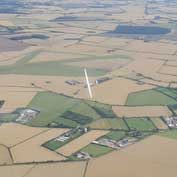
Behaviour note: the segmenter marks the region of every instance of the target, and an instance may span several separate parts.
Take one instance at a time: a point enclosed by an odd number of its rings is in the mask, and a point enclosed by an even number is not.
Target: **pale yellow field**
[[[14,161],[15,162],[19,163],[20,162],[27,162],[50,161],[48,160],[55,161],[62,160],[66,159],[62,156],[41,146],[41,145],[49,140],[58,136],[62,134],[68,130],[66,129],[51,129],[26,141],[12,148],[11,149]]]
[[[74,44],[76,45],[71,45],[67,47],[63,48],[59,49],[61,48],[57,49],[62,52],[62,51],[64,52],[68,52],[72,51],[74,53],[79,54],[77,53],[81,54],[90,55],[101,56],[110,54],[108,52],[109,49],[102,47],[97,46],[93,46],[91,43],[90,45],[84,44]]]
[[[1,166],[0,169],[0,175],[3,177],[23,177],[29,172],[27,171],[31,171],[29,170],[32,169],[34,165],[22,165],[18,166],[20,165],[16,165],[14,166]]]
[[[87,36],[89,37],[85,37],[83,40],[84,42],[95,43],[101,44],[107,40],[107,37],[101,36]]]
[[[131,44],[130,44],[125,48],[128,50],[144,52],[152,53],[163,54],[171,54],[171,55],[175,53],[176,51],[176,45],[168,43],[154,42],[145,42],[141,40],[133,40]]]
[[[26,93],[25,89],[22,91],[18,91],[18,88],[16,92],[15,90],[13,91],[9,91],[2,89],[0,89],[1,93],[0,91],[0,100],[4,100],[5,102],[1,109],[0,108],[0,113],[6,113],[10,112],[15,111],[16,108],[25,107],[28,105],[28,104],[33,98],[36,94],[38,92],[34,91],[27,91]]]
[[[111,71],[121,67],[125,65],[126,64],[128,64],[129,60],[124,60],[114,59],[110,60],[110,59],[106,61],[104,60],[97,60],[89,61],[73,62],[67,63],[68,65],[77,66],[84,68],[91,68],[102,69],[107,71]]]
[[[17,75],[14,74],[10,75],[2,75],[2,77],[0,80],[0,85],[12,86],[15,87],[16,90],[20,89],[20,92],[16,93],[20,95],[23,90],[23,88],[16,88],[19,87],[31,87],[29,88],[34,89],[32,85],[31,84],[32,82],[35,86],[36,87],[40,87],[36,89],[37,91],[44,90],[51,91],[59,93],[67,94],[72,96],[73,94],[74,93],[83,87],[83,85],[74,86],[74,87],[65,83],[65,81],[70,80],[76,80],[81,82],[85,82],[85,78],[83,77],[72,77],[54,76],[46,76],[28,75]],[[24,95],[29,93],[27,92],[25,92],[24,93]],[[27,98],[26,96],[24,100],[28,99]],[[46,83],[48,81],[51,83]],[[91,78],[90,78],[91,80],[93,79]],[[24,89],[24,90],[25,91],[25,88]],[[23,92],[22,93],[23,96]]]
[[[169,83],[164,81],[157,81],[159,80],[155,81],[150,79],[144,79],[140,80],[146,83],[149,84],[156,86],[168,87]]]
[[[12,123],[3,123],[0,127],[0,142],[5,145],[9,147],[13,146],[23,141],[44,131],[48,130],[50,129],[44,128],[36,128],[23,125]]]
[[[115,38],[106,38],[108,39],[99,45],[104,46],[111,47],[109,46],[114,47],[118,47],[123,48],[129,44],[132,40],[131,39],[127,39]]]
[[[80,55],[76,55],[68,53],[55,53],[43,52],[41,53],[37,56],[33,58],[30,62],[30,63],[39,62],[55,61],[67,60],[68,59],[79,58],[83,57]]]
[[[121,8],[125,10],[125,13],[121,14],[114,14],[109,18],[113,19],[111,18],[119,20],[123,22],[128,21],[138,22],[138,19],[144,19],[143,17],[145,16],[144,12],[143,3],[144,3],[143,1],[141,6],[140,4],[134,5],[129,5],[122,8],[121,6]]]
[[[158,129],[168,129],[168,126],[159,118],[151,118],[152,121]]]
[[[177,88],[177,83],[172,83],[171,86],[171,88]]]
[[[94,100],[105,103],[119,105],[124,105],[126,101],[127,97],[129,93],[144,90],[154,88],[154,86],[149,85],[145,84],[143,85],[139,85],[135,82],[134,81],[122,78],[116,78],[114,79],[92,87],[93,97]],[[79,96],[86,94],[83,92],[86,90],[82,90]]]
[[[28,177],[40,177],[38,176],[45,177],[50,177],[48,176],[55,177],[83,177],[85,167],[86,163],[84,162],[72,162],[68,163],[60,163],[48,164],[44,164],[36,165],[28,175],[25,176]]]
[[[106,31],[112,30],[113,31],[117,26],[117,24],[111,23],[100,23],[97,27],[96,29],[99,30],[108,30]]]
[[[177,60],[175,61],[170,61],[166,62],[166,65],[172,66],[176,66],[177,68]]]
[[[14,23],[13,23],[10,21],[0,20],[0,26],[6,26],[7,27],[11,26],[15,26]]]
[[[140,73],[146,75],[144,76],[148,76],[151,75],[159,70],[162,65],[163,65],[164,61],[158,60],[153,60],[146,58],[140,58],[142,59],[138,59],[130,63],[129,65],[125,66],[124,70],[125,69],[126,69],[130,71],[135,71],[136,73]]]
[[[163,73],[164,74],[177,76],[177,67],[169,66],[165,66],[161,67],[161,69],[159,71],[159,73]]]
[[[58,152],[64,155],[68,156],[72,155],[72,154],[86,146],[101,136],[102,136],[108,133],[108,131],[94,130],[93,130],[89,132],[76,139],[65,145],[57,150],[57,152]]]
[[[88,43],[101,46],[104,47],[109,47],[107,48],[115,47],[119,47],[121,48],[129,44],[129,42],[133,41],[129,39],[113,38],[98,36],[90,36],[85,38],[84,39],[84,43]]]
[[[8,164],[12,164],[12,160],[10,156],[10,154],[8,150],[8,148],[3,145],[0,145],[0,165],[6,164],[7,165]]]
[[[176,165],[177,163],[176,149],[177,145],[177,141],[172,139],[164,138],[156,136],[152,136],[134,145],[124,149],[120,151],[115,151],[106,155],[96,159],[89,162],[88,169],[85,177],[116,177],[120,176],[127,177],[165,177],[169,176],[172,177],[176,177],[177,175]]]
[[[95,121],[88,125],[90,127],[94,129],[94,128],[103,129],[107,129],[111,128],[111,126],[107,120],[105,119],[100,119],[96,121]]]
[[[145,116],[150,117],[154,117],[167,116],[171,116],[172,114],[170,110],[169,111],[168,107],[164,106],[138,106],[134,107],[122,106],[113,106],[113,110],[117,115],[119,117],[147,117]]]
[[[174,75],[164,74],[157,72],[159,73],[150,73],[147,75],[146,76],[152,77],[154,79],[160,82],[162,82],[162,87],[164,84],[164,83],[168,84],[174,82],[174,86],[175,84],[175,83],[177,80],[177,76]],[[146,82],[146,79],[145,80]],[[153,81],[152,82],[153,84]]]
[[[30,46],[28,47],[22,51],[11,51],[1,52],[0,55],[0,65],[4,66],[7,65],[11,65],[18,61],[27,55],[28,53],[40,50],[42,48],[40,47],[35,46]]]
[[[57,31],[63,32],[67,34],[67,33],[70,34],[70,33],[73,34],[71,33],[75,34],[79,34],[80,36],[80,34],[84,35],[88,34],[88,30],[89,32],[90,30],[87,29],[74,27],[64,27],[66,28],[61,28]],[[97,30],[93,29],[90,31],[93,31],[95,35],[96,34],[99,32]],[[100,33],[105,31],[99,31]]]

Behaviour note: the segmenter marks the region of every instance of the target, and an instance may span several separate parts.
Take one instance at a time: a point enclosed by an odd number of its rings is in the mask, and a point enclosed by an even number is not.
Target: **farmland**
[[[128,125],[130,128],[130,129],[134,130],[132,129],[139,130],[144,130],[146,131],[155,130],[156,128],[151,121],[152,120],[150,120],[147,118],[127,118],[126,121]]]
[[[141,117],[145,116],[149,117],[153,117],[157,116],[155,117],[166,116],[170,116],[172,114],[170,110],[169,111],[168,107],[164,106],[115,106],[114,105],[113,110],[117,115],[119,117]]]
[[[49,139],[53,138],[63,133],[68,130],[62,129],[53,129],[43,132],[43,133],[38,135],[33,138],[21,143],[18,145],[11,148],[12,153],[14,160],[14,162],[18,163],[29,162],[33,162],[38,161],[36,162],[44,161],[61,160],[65,159],[63,156],[56,154],[51,151],[47,151],[47,149],[43,149],[41,146],[43,143]],[[33,149],[33,153],[31,155],[30,153],[31,149]],[[23,152],[22,150],[23,148]]]
[[[75,152],[76,152],[89,144],[94,140],[106,134],[107,133],[109,132],[105,131],[98,131],[94,130],[92,131],[91,131],[80,137],[73,141],[72,141],[66,145],[58,149],[57,152],[61,153],[59,154],[65,154],[63,155],[69,156],[73,154]]]
[[[125,135],[126,133],[122,131],[115,131],[111,132],[104,136],[106,137],[114,140],[118,140],[122,139]]]
[[[113,149],[106,147],[98,145],[93,144],[89,144],[89,145],[82,149],[82,151],[89,153],[92,157],[96,157],[107,154],[108,153],[112,151],[113,151]]]
[[[126,125],[122,119],[118,119],[117,118],[113,119],[100,119],[91,123],[92,124],[88,124],[88,125],[90,128],[101,129],[122,129],[127,130],[127,126]]]
[[[91,123],[94,120],[100,119],[105,117],[109,119],[111,119],[115,118],[115,116],[111,108],[111,106],[94,102],[89,101],[88,103],[83,100],[77,99],[63,95],[50,92],[39,92],[35,98],[31,101],[27,107],[33,109],[40,111],[39,115],[34,119],[30,122],[28,123],[29,125],[38,126],[48,126],[52,123],[54,123],[59,126],[66,127],[75,127],[78,125],[83,125]]]
[[[154,89],[150,90],[139,92],[134,93],[130,94],[126,102],[126,105],[135,105],[139,106],[144,105],[155,105],[172,105],[177,103],[177,102],[174,97],[171,96],[171,94],[176,95],[173,90],[162,90],[162,91],[158,89]],[[167,92],[168,91],[167,95],[165,92]]]
[[[0,161],[0,165],[7,164],[12,164],[12,161],[8,148],[2,145],[0,145],[0,155],[1,153]]]
[[[111,153],[94,160],[89,163],[87,174],[86,176],[89,177],[95,175],[99,177],[105,177],[108,175],[115,176],[125,174],[123,175],[127,177],[133,174],[133,175],[137,174],[134,170],[139,170],[138,174],[137,176],[139,177],[143,175],[144,171],[145,171],[150,177],[152,173],[157,175],[155,176],[160,177],[164,177],[167,175],[167,171],[170,172],[171,176],[175,177],[176,171],[175,165],[171,166],[170,171],[168,171],[168,166],[167,168],[166,164],[171,164],[172,160],[175,164],[176,162],[176,158],[175,158],[173,153],[167,154],[163,153],[163,156],[161,152],[165,150],[168,150],[168,152],[175,152],[174,149],[176,145],[176,141],[174,140],[163,138],[156,136],[154,136],[142,141],[131,147],[123,150],[124,151],[115,151]],[[131,165],[127,171],[127,162],[131,160]],[[162,147],[160,152],[158,147]],[[154,160],[152,162],[152,156]],[[116,165],[119,164],[119,167]],[[171,157],[170,159],[167,157]],[[165,143],[168,142],[168,144]],[[163,166],[163,168],[160,167]]]
[[[177,139],[177,130],[171,130],[173,131],[161,132],[158,134],[161,136],[163,136],[168,138]]]
[[[162,119],[158,118],[151,118],[151,120],[155,125],[158,129],[168,129],[168,127],[164,122]]]
[[[177,0],[166,1],[162,0],[130,0],[126,1],[92,0],[1,0],[0,5],[0,176],[5,177],[116,177],[176,177],[177,152],[176,154],[177,140],[177,23]],[[88,79],[90,85],[93,98],[88,91]],[[89,79],[85,78],[85,68]]]

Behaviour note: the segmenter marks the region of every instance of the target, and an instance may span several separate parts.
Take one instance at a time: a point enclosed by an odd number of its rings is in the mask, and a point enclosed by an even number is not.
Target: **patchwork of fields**
[[[0,0],[0,7],[0,176],[5,177],[115,177],[177,177],[176,167],[177,161],[177,81],[177,12],[177,1],[148,1],[130,0],[126,1],[92,0],[88,1],[82,0],[38,0]],[[93,95],[90,99],[83,69],[87,69],[88,77]]]

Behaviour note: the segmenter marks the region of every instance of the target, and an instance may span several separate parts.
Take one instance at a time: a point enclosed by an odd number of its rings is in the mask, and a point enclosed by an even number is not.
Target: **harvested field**
[[[21,91],[18,91],[17,87],[16,89],[15,87],[14,91],[9,91],[3,88],[4,89],[0,89],[1,93],[0,91],[0,100],[4,100],[5,102],[1,109],[0,108],[0,113],[6,113],[11,112],[16,110],[16,108],[22,107],[26,107],[28,104],[36,94],[37,92],[35,90],[31,91],[25,91],[25,89]]]
[[[44,131],[49,130],[46,128],[38,128],[30,127],[23,125],[12,123],[5,123],[0,126],[0,142],[5,145],[9,147],[13,146],[30,138]]]
[[[145,83],[157,86],[168,87],[169,84],[167,82],[161,81],[156,81],[149,79],[142,79],[141,81]]]
[[[133,40],[131,44],[128,45],[128,47],[126,47],[126,50],[129,50],[138,51],[150,53],[163,54],[171,54],[171,55],[175,53],[176,51],[176,45],[168,43],[154,42],[147,42],[147,43],[143,41],[139,40]]]
[[[172,75],[177,76],[177,66],[165,66],[161,67],[161,69],[159,71],[159,73],[170,75]]]
[[[86,146],[101,136],[102,136],[108,133],[108,131],[94,130],[92,131],[91,131],[87,133],[72,141],[66,145],[65,145],[57,150],[57,152],[58,152],[64,155],[69,156]]]
[[[76,59],[84,57],[81,55],[74,54],[76,55],[69,53],[57,53],[43,52],[41,53],[37,56],[33,58],[30,62],[31,63],[35,62],[39,62],[54,61],[60,61],[69,59],[73,59],[76,58]]]
[[[12,148],[11,149],[12,154],[14,159],[14,162],[19,163],[30,162],[49,161],[55,161],[62,160],[66,159],[62,156],[41,146],[43,144],[47,141],[60,135],[67,131],[67,129],[51,129],[44,132],[28,140],[23,142],[16,146]],[[31,152],[32,149],[32,154]]]
[[[91,54],[97,56],[101,56],[109,54],[108,51],[108,50],[105,46],[105,48],[103,47],[95,46],[84,44],[77,44],[73,45],[70,45],[67,47],[60,49],[58,49],[62,52],[67,52],[71,51],[76,54],[82,54],[89,55]]]
[[[12,164],[12,160],[8,149],[6,149],[8,148],[3,145],[0,145],[0,165],[7,164]]]
[[[100,119],[96,121],[95,121],[88,125],[90,128],[101,129],[122,129],[127,130],[127,127],[123,120],[124,119],[118,119],[114,118],[116,119]]]
[[[134,107],[122,106],[113,106],[113,110],[117,115],[119,117],[154,117],[167,116],[171,116],[172,114],[170,110],[169,111],[168,107],[164,106],[138,106]]]
[[[166,66],[170,66],[177,67],[177,60],[173,61],[175,60],[170,61],[172,60],[168,60],[165,64]]]
[[[146,171],[146,176],[165,177],[170,175],[170,177],[176,177],[177,173],[176,167],[177,161],[177,156],[173,154],[176,154],[177,141],[169,139],[156,136],[152,136],[128,148],[126,148],[121,151],[117,151],[110,153],[106,155],[93,160],[89,162],[88,168],[87,170],[86,177],[107,177],[109,176],[114,177],[121,176],[128,177],[133,176],[140,177],[144,176]],[[127,164],[131,164],[128,168]],[[169,153],[163,153],[167,151]],[[159,149],[160,146],[160,151]]]
[[[155,125],[158,129],[168,129],[168,126],[159,118],[151,118],[151,120]]]
[[[99,45],[102,46],[107,47],[111,47],[109,46],[114,47],[116,46],[117,47],[122,47],[126,46],[129,42],[130,41],[132,40],[127,39],[125,39],[121,38],[123,39],[119,38],[108,38],[110,37],[106,38],[105,37],[104,41],[100,41]],[[91,42],[94,42],[94,38],[98,39],[95,37],[90,37],[87,39],[86,37],[86,40],[89,40],[93,38],[93,41]]]
[[[20,51],[9,51],[1,52],[0,55],[0,67],[1,65],[3,66],[12,65],[14,64],[26,56],[27,54],[37,50],[41,48],[38,48],[37,46],[37,48],[33,46],[31,46],[27,48],[22,51],[18,50]]]
[[[36,89],[39,90],[50,90],[54,92],[60,93],[64,93],[68,95],[71,95],[79,89],[79,86],[77,86],[73,87],[65,83],[66,80],[76,80],[80,82],[84,82],[84,78],[80,77],[74,78],[76,77],[72,77],[52,76],[44,76],[26,75],[22,75],[10,74],[8,75],[0,75],[2,76],[0,82],[1,85],[19,87],[21,87],[20,90],[21,91],[26,89],[23,87],[32,87],[32,82],[36,87],[40,87],[43,89]],[[16,89],[17,91],[17,88]]]
[[[95,43],[99,43],[99,44],[104,42],[108,39],[106,37],[102,36],[87,36],[89,37],[85,37],[83,41],[86,42]]]
[[[88,125],[90,128],[94,128],[103,129],[110,129],[111,127],[108,121],[106,120],[108,119],[100,119],[96,121],[95,121]]]
[[[137,72],[135,73],[140,73],[144,75],[148,75],[146,76],[152,75],[152,74],[157,72],[164,63],[164,61],[162,60],[153,60],[148,58],[148,56],[144,55],[140,56],[142,55],[135,55],[135,54],[132,56],[139,58],[135,60],[128,65],[124,67],[126,68],[124,69],[128,69],[130,72],[131,70]]]
[[[0,20],[0,26],[4,26],[7,27],[11,26],[15,26],[14,23],[10,22],[12,21]]]
[[[1,166],[0,169],[0,173],[2,176],[3,177],[24,177],[30,170],[31,169],[32,169],[34,165],[22,165],[18,166],[14,165],[16,166]]]
[[[148,89],[153,88],[153,86],[145,84],[144,85],[140,85],[133,81],[126,79],[120,78],[116,78],[112,80],[111,80],[95,86],[93,87],[92,88],[93,93],[94,97],[95,100],[101,102],[105,103],[110,104],[124,105],[126,101],[128,94],[132,92],[144,90]],[[84,93],[80,93],[80,94],[84,95]]]
[[[38,177],[36,176],[49,177],[49,176],[56,177],[60,176],[63,177],[83,177],[85,167],[86,163],[84,162],[75,162],[73,163],[62,163],[50,164],[46,164],[36,165],[28,175],[25,176],[28,177]]]
[[[74,62],[68,63],[69,65],[82,67],[85,68],[89,68],[102,69],[107,71],[111,71],[121,67],[128,63],[130,61],[126,60],[117,60],[113,59],[115,60],[110,60],[104,61],[106,60],[100,60],[88,61]]]

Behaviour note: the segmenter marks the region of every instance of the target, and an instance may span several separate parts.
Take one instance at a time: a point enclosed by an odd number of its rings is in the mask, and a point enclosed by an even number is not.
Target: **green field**
[[[83,68],[72,66],[61,64],[61,62],[53,61],[49,62],[32,63],[28,63],[21,65],[16,65],[16,64],[8,66],[0,66],[0,74],[22,74],[35,75],[39,75],[58,76],[56,75],[65,76],[83,76]],[[106,71],[102,70],[94,69],[87,69],[89,74],[89,76],[100,76],[106,74]]]
[[[107,120],[111,127],[111,129],[116,129],[127,130],[128,128],[123,120],[124,119],[116,118],[114,119],[109,119]]]
[[[106,135],[103,137],[107,138],[112,139],[117,141],[121,139],[126,136],[126,132],[122,131],[112,131],[110,132]]]
[[[112,109],[111,105],[108,105],[96,102],[91,101],[87,101],[87,104],[91,106],[95,111],[95,112],[101,116],[103,118],[113,118],[117,117],[112,110]]]
[[[156,128],[150,119],[146,118],[126,118],[125,121],[126,121],[128,125],[131,130],[147,131],[157,130],[156,129]]]
[[[173,91],[175,90],[166,89],[158,88],[156,89],[154,89],[142,91],[129,94],[128,99],[127,97],[126,105],[131,106],[148,106],[165,105],[163,106],[177,104],[177,99],[176,101],[174,96],[177,94]],[[172,96],[173,94],[173,98]]]
[[[62,113],[62,117],[66,119],[68,119],[74,121],[79,124],[81,125],[85,125],[92,122],[93,121],[92,117],[91,117],[77,113],[75,113],[71,111],[66,111],[63,115]]]
[[[78,113],[79,114],[88,116],[93,118],[94,119],[98,119],[102,117],[92,108],[92,107],[87,104],[87,102],[83,102],[78,105],[80,106],[77,105],[73,106],[72,109],[69,110],[75,113]]]
[[[58,116],[62,115],[63,113],[69,109],[74,105],[79,103],[80,102],[79,100],[68,97],[54,93],[50,92],[39,92],[35,98],[29,103],[28,107],[40,111],[40,112],[35,119],[34,119],[28,124],[35,126],[46,126],[51,123],[55,121],[55,119],[58,119]]]
[[[66,128],[73,128],[78,126],[80,125],[76,122],[68,119],[66,119],[62,117],[58,116],[53,122],[53,126],[61,127]]]
[[[175,130],[170,130],[161,132],[157,135],[163,136],[169,138],[176,139],[177,141],[177,129],[173,129]]]
[[[95,111],[94,107],[90,106],[86,101],[70,97],[55,93],[51,92],[39,92],[33,99],[29,104],[27,107],[33,109],[37,110],[41,113],[38,114],[36,118],[29,122],[28,121],[28,125],[37,126],[43,126],[60,127],[64,127],[73,128],[78,126],[87,125],[97,120],[102,119],[101,114],[100,116],[99,112]],[[124,126],[122,122],[119,120],[115,118],[107,118],[108,120],[109,125],[113,128],[119,128]],[[100,104],[104,107],[108,109],[104,109],[109,112],[104,114],[110,114],[110,112],[112,112],[111,106],[102,104]],[[101,105],[98,103],[93,102],[94,105],[99,107]]]
[[[156,89],[156,90],[166,95],[175,99],[177,99],[177,89],[173,88],[169,88],[159,87],[157,88]]]
[[[83,71],[83,67],[68,65],[69,62],[73,62],[86,61],[99,60],[97,59],[105,60],[105,62],[108,60],[112,59],[119,60],[129,60],[131,59],[127,56],[122,55],[105,57],[99,57],[83,55],[82,54],[83,58],[72,58],[67,60],[59,61],[50,61],[33,63],[29,63],[32,59],[41,53],[41,52],[42,51],[38,50],[29,53],[25,56],[17,61],[16,63],[9,65],[4,66],[0,66],[0,74],[20,74],[37,75],[41,75],[56,76],[60,75],[61,76],[82,76],[84,75]],[[101,76],[107,74],[108,71],[102,69],[88,68],[88,72],[89,76]],[[45,26],[45,23],[39,23],[40,28],[41,27]]]
[[[0,67],[0,74],[20,74],[39,75],[43,75],[54,76],[52,75],[58,76],[56,75],[65,76],[82,76],[84,75],[82,67],[67,65],[67,63],[70,60],[66,61],[52,61],[33,63],[29,63],[29,61],[33,59],[33,58],[41,53],[42,52],[37,50],[29,53],[24,57],[20,59],[15,63],[11,65],[1,66]],[[88,68],[87,71],[88,69],[89,76],[101,76],[106,74],[107,72],[106,70],[100,69]],[[76,62],[81,60],[82,61],[89,60],[93,60],[96,58],[94,57],[90,58],[82,56],[84,57],[81,59],[71,59],[70,61],[72,61],[72,60]],[[105,61],[109,59],[110,58],[105,58]]]
[[[89,144],[89,145],[82,149],[81,151],[86,152],[89,154],[90,154],[91,157],[96,157],[107,154],[108,153],[112,151],[113,151],[113,149],[108,147],[103,146],[94,144]]]

